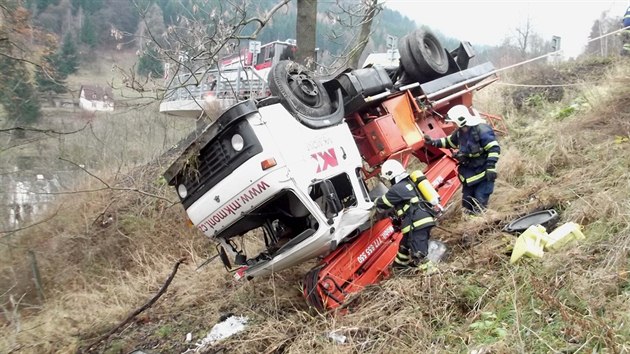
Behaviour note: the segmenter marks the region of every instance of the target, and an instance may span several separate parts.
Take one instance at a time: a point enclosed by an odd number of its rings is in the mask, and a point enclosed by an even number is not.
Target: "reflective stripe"
[[[409,265],[410,261],[411,260],[404,261],[397,258],[399,257],[396,257],[394,261],[396,263],[400,265],[406,266]]]
[[[402,260],[408,260],[409,258],[409,256],[408,255],[404,253],[398,252],[396,256],[398,258]]]
[[[413,186],[410,184],[406,184],[405,187],[410,191],[414,190],[413,189]]]
[[[454,142],[451,141],[451,139],[449,135],[446,139],[446,140],[448,143],[452,148],[456,148],[456,145],[452,143]],[[446,146],[446,144],[443,145]]]
[[[488,153],[488,158],[493,158],[491,157],[498,158],[499,158],[500,154],[496,152],[490,152],[492,153]]]
[[[440,143],[442,147],[446,147],[446,140],[447,142],[446,138],[440,138]]]
[[[434,218],[430,216],[429,216],[416,221],[413,224],[414,228],[417,228],[426,224],[428,224],[434,222]]]
[[[403,205],[400,210],[399,208],[396,212],[398,216],[400,216],[404,214],[410,207],[410,205],[408,204]]]
[[[481,153],[476,153],[474,154],[468,154],[467,157],[472,158],[476,158],[482,155]]]
[[[382,195],[382,200],[387,206],[392,207],[394,206],[388,201],[388,200],[385,195],[383,197]]]
[[[411,227],[418,228],[427,224],[433,223],[435,218],[431,217],[426,217],[419,220],[413,222],[413,224],[407,226],[401,230],[403,234],[407,233],[411,231]]]
[[[485,145],[483,149],[486,150],[487,150],[492,147],[495,146],[499,146],[498,142],[495,140],[496,141],[491,141],[491,142]]]
[[[485,176],[485,171],[484,171],[480,173],[471,177],[466,179],[466,183],[471,183],[481,179]]]
[[[489,168],[485,171],[489,171],[496,172],[496,169],[494,168]]]
[[[396,210],[396,214],[399,216],[403,215],[404,213],[408,211],[411,206],[410,204],[406,204],[401,207],[401,208]],[[420,200],[418,197],[414,197],[409,200],[411,204],[416,204],[420,202]]]

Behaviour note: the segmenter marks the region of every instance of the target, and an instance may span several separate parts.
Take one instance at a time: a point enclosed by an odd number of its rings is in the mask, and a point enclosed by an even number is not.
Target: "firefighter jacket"
[[[412,181],[407,177],[392,186],[386,194],[376,199],[374,204],[381,209],[394,209],[395,213],[400,219],[401,223],[400,227],[403,234],[407,233],[414,229],[420,229],[435,225],[435,219],[429,208],[426,206],[426,202],[413,185]]]
[[[493,129],[487,124],[483,123],[476,126],[471,126],[465,133],[461,128],[448,136],[440,139],[436,141],[436,146],[443,148],[459,148],[459,152],[453,156],[459,161],[458,169],[459,178],[464,185],[472,186],[480,182],[484,179],[487,170],[496,171],[496,164],[500,155],[500,147],[497,141]]]
[[[630,26],[630,7],[628,7],[622,20],[624,28]],[[630,29],[626,29],[626,31],[630,31]]]

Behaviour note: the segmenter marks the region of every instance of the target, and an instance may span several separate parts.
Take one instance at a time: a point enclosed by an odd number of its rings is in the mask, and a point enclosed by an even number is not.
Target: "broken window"
[[[316,219],[293,191],[285,190],[273,198],[246,215],[236,223],[221,233],[221,237],[232,240],[231,244],[232,252],[239,254],[241,262],[236,265],[253,265],[270,259],[274,256],[292,247],[315,233],[319,225]]]
[[[309,194],[312,200],[316,202],[319,207],[327,218],[333,218],[341,210],[355,205],[356,207],[357,203],[353,188],[348,174],[344,173],[325,180],[319,181],[309,187]]]

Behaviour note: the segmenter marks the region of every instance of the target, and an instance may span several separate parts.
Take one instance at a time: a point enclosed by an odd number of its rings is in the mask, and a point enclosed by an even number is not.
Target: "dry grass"
[[[500,87],[488,87],[476,104],[486,111],[504,113],[511,133],[502,139],[503,154],[499,166],[499,179],[486,220],[461,221],[456,205],[433,235],[450,243],[451,258],[437,274],[393,278],[363,291],[345,315],[323,316],[307,308],[300,294],[300,278],[314,263],[269,277],[235,284],[215,262],[198,272],[193,271],[208,251],[200,235],[184,227],[182,207],[134,193],[109,191],[84,196],[72,196],[58,216],[48,223],[24,233],[23,241],[16,244],[10,262],[2,261],[21,275],[27,267],[21,264],[20,246],[36,250],[42,271],[47,300],[39,305],[27,277],[15,277],[14,299],[29,290],[17,312],[13,312],[4,300],[6,311],[0,351],[39,352],[70,352],[112,326],[156,292],[176,259],[185,254],[191,261],[180,270],[164,298],[97,350],[108,353],[127,352],[137,347],[152,348],[160,352],[183,352],[195,345],[183,342],[187,332],[193,333],[193,342],[203,337],[224,313],[233,313],[250,317],[247,330],[216,345],[204,352],[254,353],[401,353],[422,352],[439,353],[462,352],[490,353],[539,352],[627,352],[630,347],[629,314],[630,180],[627,173],[630,163],[629,142],[616,144],[613,136],[628,134],[630,121],[630,66],[623,62],[610,69],[602,84],[568,95],[559,103],[544,103],[537,111],[524,114],[498,101]],[[509,265],[509,250],[515,238],[500,231],[506,222],[525,213],[551,207],[559,211],[562,220],[582,223],[588,240],[545,255],[541,260],[525,259],[515,265]],[[157,182],[160,169],[153,165],[137,171],[133,177],[118,181],[175,200],[171,190]],[[560,119],[552,113],[569,105],[578,96],[586,100],[590,106]],[[113,222],[106,227],[93,223],[104,210],[111,213]],[[344,344],[329,340],[330,331],[347,336]]]

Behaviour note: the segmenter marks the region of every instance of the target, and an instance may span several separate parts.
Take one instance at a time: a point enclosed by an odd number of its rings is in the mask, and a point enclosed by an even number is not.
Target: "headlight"
[[[182,199],[186,197],[187,195],[187,190],[184,184],[180,184],[177,189],[179,195]]]
[[[244,142],[243,138],[240,134],[236,134],[232,136],[231,140],[231,144],[234,150],[237,151],[237,152],[242,150],[244,146]]]

